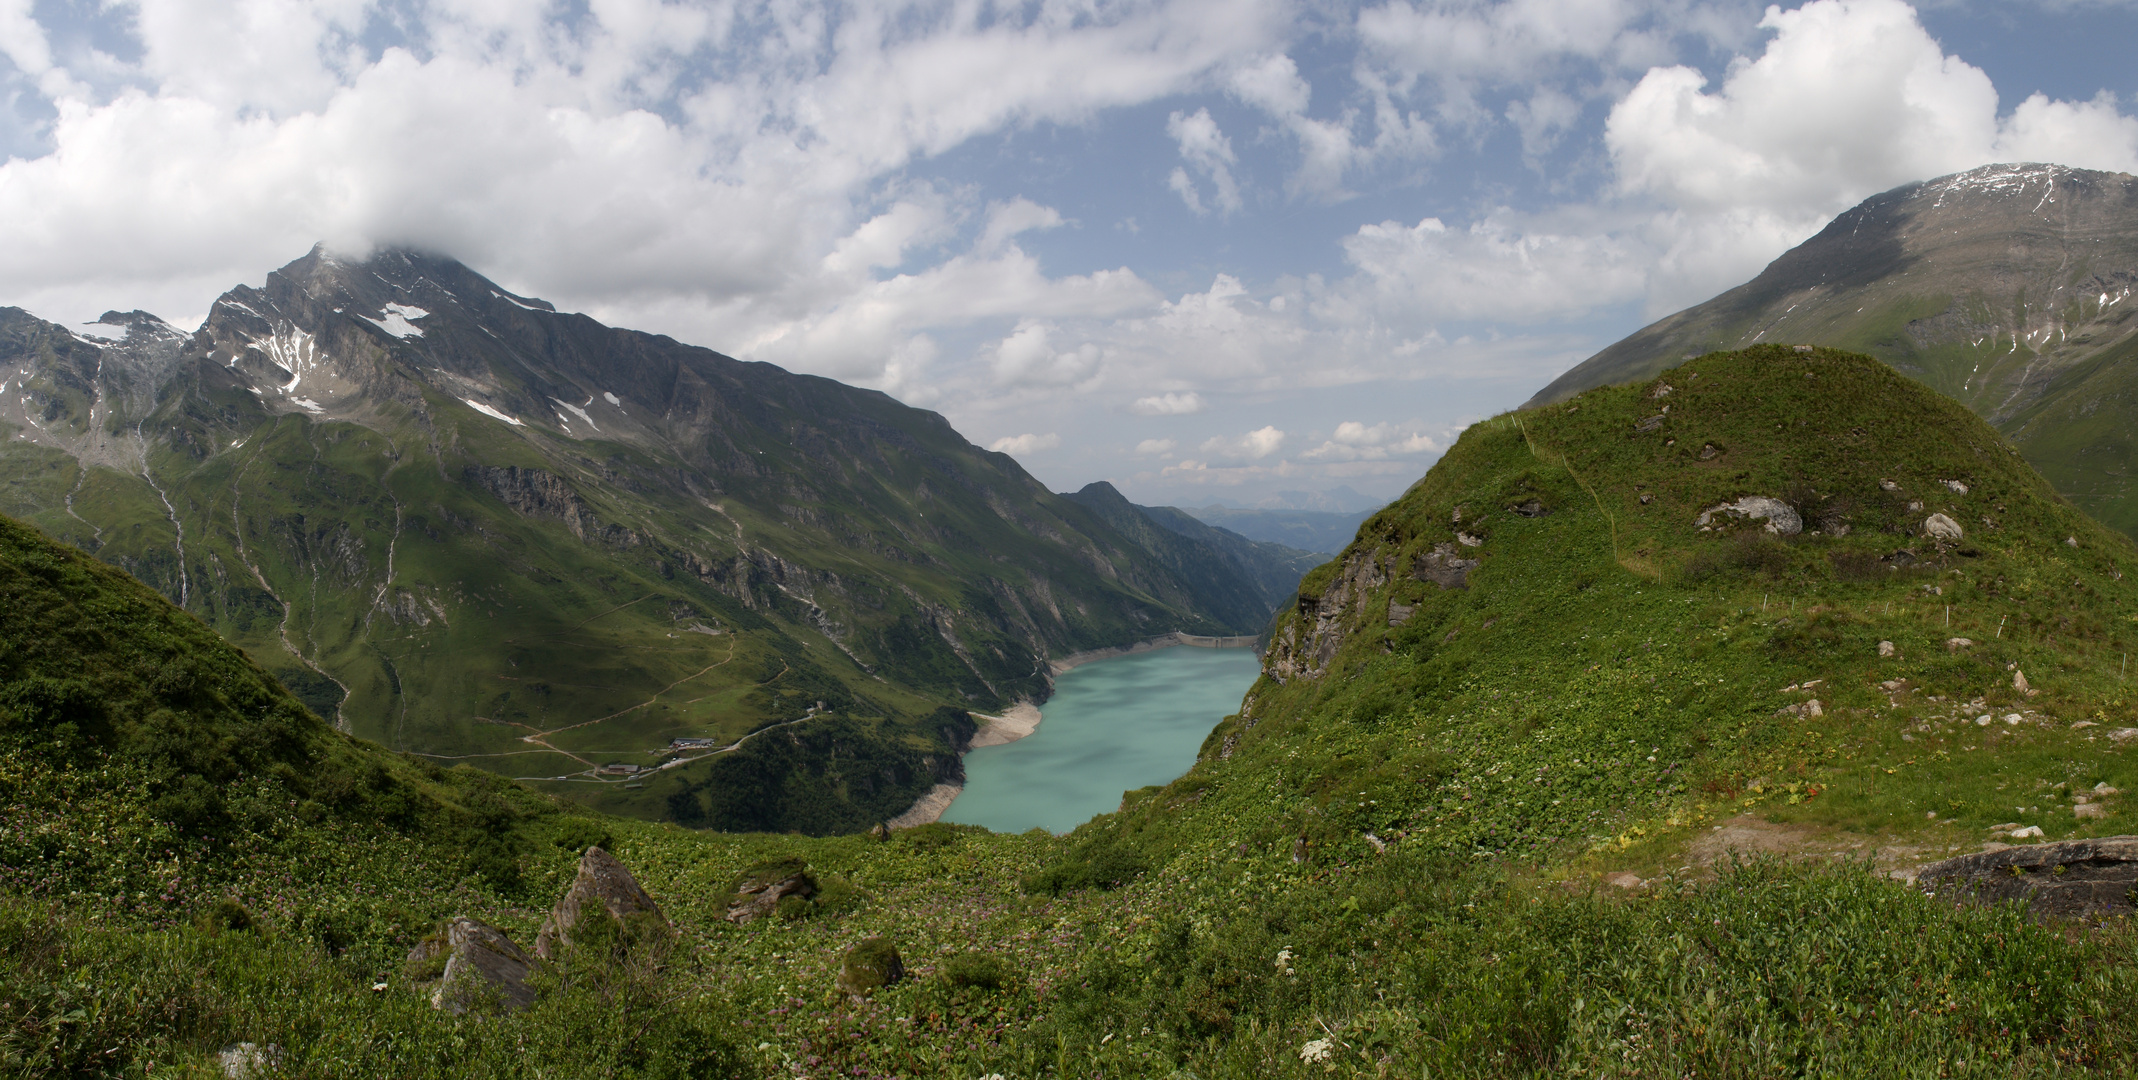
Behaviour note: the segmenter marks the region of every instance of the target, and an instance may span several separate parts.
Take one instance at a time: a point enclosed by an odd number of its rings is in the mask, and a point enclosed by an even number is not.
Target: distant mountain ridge
[[[127,569],[248,650],[318,711],[388,746],[537,779],[607,809],[726,827],[842,831],[894,814],[932,783],[957,776],[967,708],[990,710],[1049,692],[1045,657],[1169,633],[1253,634],[1268,621],[1254,585],[1184,571],[1084,506],[1049,492],[1008,457],[972,446],[941,417],[872,392],[601,323],[504,290],[454,260],[396,249],[353,261],[318,248],[252,286],[228,291],[190,337],[141,312],[104,316],[119,341],[0,308],[0,508]]]
[[[1178,508],[1141,506],[1131,503],[1110,484],[1101,480],[1065,497],[1093,511],[1116,530],[1132,539],[1197,588],[1198,594],[1224,604],[1219,610],[1237,626],[1263,620],[1290,600],[1302,576],[1327,560],[1325,555],[1253,539],[1204,523]]]
[[[1864,352],[1967,405],[2009,437],[2060,492],[2112,526],[2138,536],[2138,491],[2132,487],[2138,452],[2138,306],[2138,177],[2042,164],[1991,165],[1878,194],[1839,216],[1816,236],[1781,256],[1750,282],[1649,325],[1564,373],[1532,398],[1527,408],[1564,400],[1585,389],[1642,380],[1693,356],[1760,343],[1816,345]]]

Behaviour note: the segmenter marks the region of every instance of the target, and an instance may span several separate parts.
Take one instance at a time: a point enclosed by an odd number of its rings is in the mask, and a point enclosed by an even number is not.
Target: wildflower
[[[1310,1041],[1304,1044],[1299,1050],[1299,1054],[1303,1062],[1310,1064],[1326,1063],[1330,1058],[1332,1046],[1331,1040],[1323,1038]]]

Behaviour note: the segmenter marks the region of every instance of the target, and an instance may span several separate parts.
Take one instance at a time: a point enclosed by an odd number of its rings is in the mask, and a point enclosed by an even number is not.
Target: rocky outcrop
[[[560,520],[579,541],[626,548],[638,546],[643,540],[634,530],[615,525],[604,525],[573,488],[561,478],[544,470],[514,466],[469,466],[465,472],[469,480],[498,498],[517,513],[527,517]]]
[[[1952,518],[1942,513],[1933,513],[1926,518],[1922,527],[1923,534],[1935,540],[1957,541],[1962,539],[1964,534],[1962,527]]]
[[[475,919],[457,916],[412,949],[406,958],[419,983],[430,982],[432,1006],[455,1016],[492,1003],[508,1011],[524,1008],[535,1000],[535,990],[527,983],[539,963],[499,930]],[[424,977],[436,971],[434,983]]]
[[[817,884],[801,859],[783,859],[758,864],[746,870],[736,884],[729,901],[726,917],[729,921],[741,924],[773,914],[780,900],[788,896],[796,896],[806,899],[816,894]]]
[[[1443,589],[1466,588],[1467,574],[1480,565],[1480,560],[1460,557],[1458,546],[1450,541],[1434,545],[1433,551],[1415,556],[1411,572],[1413,578],[1438,584]]]
[[[1702,531],[1711,531],[1722,527],[1727,523],[1717,518],[1739,518],[1751,521],[1763,521],[1765,530],[1783,536],[1795,536],[1803,530],[1802,517],[1794,508],[1778,499],[1765,496],[1747,496],[1732,502],[1719,504],[1702,512],[1695,521]]]
[[[1347,631],[1346,624],[1370,603],[1373,592],[1387,582],[1390,570],[1378,550],[1356,550],[1346,556],[1341,571],[1318,596],[1301,595],[1295,613],[1278,632],[1265,659],[1265,671],[1281,682],[1300,677],[1317,678],[1323,673],[1341,647]]]
[[[537,937],[536,956],[546,960],[555,958],[572,944],[572,934],[593,917],[605,916],[630,931],[639,932],[651,927],[658,932],[672,934],[674,930],[656,903],[617,858],[595,845],[584,852],[573,883],[545,921]]]
[[[1916,882],[1932,894],[1965,902],[1986,904],[2012,900],[2025,901],[2036,914],[2075,917],[2132,914],[2132,890],[2138,887],[2138,835],[2008,847],[1944,860],[1918,871]]]

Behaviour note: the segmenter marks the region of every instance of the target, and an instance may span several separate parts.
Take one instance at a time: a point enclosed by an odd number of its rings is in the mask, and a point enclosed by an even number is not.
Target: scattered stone
[[[589,917],[600,911],[624,927],[656,926],[672,934],[673,928],[654,901],[619,860],[599,846],[589,847],[583,855],[573,883],[546,919],[538,935],[535,952],[540,959],[553,959],[571,944],[571,934]]]
[[[1414,579],[1434,582],[1444,589],[1466,589],[1467,574],[1480,565],[1480,560],[1460,557],[1456,545],[1444,542],[1436,545],[1431,552],[1418,555],[1414,558],[1411,574]]]
[[[864,998],[876,990],[896,984],[904,978],[905,972],[898,952],[887,938],[874,936],[865,939],[848,949],[842,961],[840,972],[836,979],[836,989],[856,998]]]
[[[1456,539],[1462,546],[1474,548],[1479,547],[1484,543],[1483,538],[1463,532],[1456,532]]]
[[[1663,383],[1657,386],[1651,393],[1650,397],[1658,399],[1666,397],[1675,391],[1671,384]]]
[[[1811,699],[1802,703],[1784,707],[1778,710],[1775,715],[1787,715],[1802,718],[1811,718],[1823,716],[1822,703],[1817,699]]]
[[[1653,497],[1652,493],[1644,493],[1639,496],[1638,500],[1642,505],[1646,505],[1651,502]]]
[[[1894,679],[1881,682],[1879,688],[1889,693],[1897,693],[1901,691],[1905,688],[1905,680],[1901,679]]]
[[[2138,738],[2138,728],[2127,728],[2115,729],[2107,734],[2113,743],[2120,745],[2134,738]]]
[[[1909,512],[1920,512],[1924,507],[1923,503],[1919,500],[1911,500],[1908,505]]]
[[[1888,640],[1881,640],[1877,646],[1877,650],[1880,657],[1885,658],[1894,656],[1897,650],[1894,644]]]
[[[2095,721],[2083,720],[2074,723],[2070,725],[2071,730],[2076,730],[2084,728],[2099,726]]]
[[[809,898],[815,894],[817,887],[803,860],[791,858],[759,863],[746,870],[736,885],[728,906],[726,917],[731,922],[745,924],[754,919],[772,914],[782,898],[791,895]]]
[[[1698,455],[1698,460],[1705,461],[1711,460],[1719,456],[1723,452],[1711,443],[1703,445],[1702,449]]]
[[[458,917],[448,920],[439,932],[418,943],[407,956],[409,966],[427,971],[443,959],[443,967],[430,995],[433,1008],[458,1016],[492,999],[509,1012],[533,1003],[536,991],[526,983],[539,962],[511,941],[502,931],[472,918]]]
[[[1809,353],[1813,351],[1814,347],[1810,345],[1795,345],[1791,347],[1795,353]]]
[[[1941,513],[1934,513],[1924,520],[1923,528],[1925,535],[1935,539],[1953,541],[1961,540],[1964,534],[1961,526],[1951,518]]]
[[[2030,688],[2028,681],[2024,675],[2023,670],[2015,669],[2012,685],[2015,690],[2023,694],[2029,692]]]
[[[1417,606],[1413,604],[1405,604],[1392,598],[1389,603],[1388,612],[1388,626],[1393,627],[1399,627],[1404,625],[1412,618]]]
[[[1880,479],[1878,483],[1881,490],[1888,492],[1893,492],[1899,490],[1899,485],[1889,479]]]
[[[2074,537],[2068,537],[2064,542],[2068,547],[2075,548],[2079,547],[2079,544]]]
[[[2019,724],[2023,721],[2023,715],[2016,713],[2004,715],[2003,722],[2008,726],[2015,726]]]
[[[2111,786],[2104,781],[2096,784],[2093,793],[2098,797],[2104,797],[2116,795],[2121,793],[2120,789]]]
[[[1530,499],[1516,505],[1510,505],[1507,509],[1521,516],[1534,518],[1545,515],[1550,511],[1538,499]]]
[[[2106,819],[2109,815],[2106,805],[2089,801],[2076,804],[2072,807],[2075,818],[2082,820]]]
[[[867,838],[880,842],[887,841],[891,838],[891,831],[887,823],[879,822],[866,833]]]
[[[1917,881],[1933,894],[1967,902],[1987,904],[2017,899],[2026,901],[2037,915],[2089,916],[2131,913],[2132,888],[2138,885],[2138,837],[2121,836],[2010,847],[1946,860],[1921,869]],[[2015,838],[2028,834],[2041,835],[2038,826],[2012,833]]]
[[[1945,645],[1949,652],[1957,652],[1963,649],[1971,647],[1974,643],[1971,639],[1960,637],[1953,637],[1946,640]]]
[[[217,1058],[221,1076],[228,1080],[254,1080],[271,1075],[279,1069],[283,1056],[282,1048],[276,1044],[260,1045],[250,1042],[240,1042],[223,1047],[218,1051]]]
[[[1636,431],[1643,434],[1656,432],[1660,429],[1666,418],[1663,414],[1659,414],[1643,418],[1635,423]]]
[[[1628,890],[1644,888],[1648,882],[1631,872],[1619,872],[1607,876],[1604,880],[1612,886]]]
[[[1949,490],[1957,494],[1968,494],[1969,488],[1965,483],[1958,480],[1942,480],[1941,483]]]
[[[1780,500],[1764,496],[1746,496],[1733,502],[1719,504],[1703,512],[1696,520],[1696,524],[1703,527],[1712,527],[1711,522],[1715,515],[1720,514],[1752,520],[1763,520],[1767,531],[1784,536],[1794,536],[1802,531],[1802,519],[1795,509]]]
[[[1984,714],[1976,717],[1974,720],[1975,725],[1979,727],[1984,726],[1989,726],[1993,721],[1993,717],[1989,714]]]

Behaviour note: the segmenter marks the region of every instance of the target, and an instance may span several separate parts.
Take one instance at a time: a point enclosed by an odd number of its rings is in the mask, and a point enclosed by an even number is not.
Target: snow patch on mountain
[[[521,421],[473,399],[462,398],[463,402],[479,412],[514,426],[524,426]]]
[[[430,312],[422,308],[396,302],[385,304],[381,319],[358,316],[389,334],[402,340],[423,336],[423,330],[413,324],[412,320],[428,316]]]

